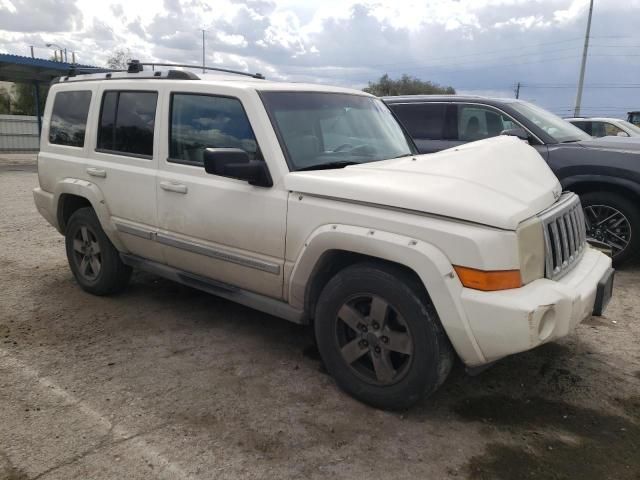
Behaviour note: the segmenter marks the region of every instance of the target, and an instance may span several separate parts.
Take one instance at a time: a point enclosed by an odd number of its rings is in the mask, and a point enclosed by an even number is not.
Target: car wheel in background
[[[640,214],[637,207],[630,201],[619,194],[608,192],[590,192],[580,196],[584,212],[587,232],[587,237],[604,243],[611,248],[614,264],[619,265],[632,257],[638,252],[640,244]]]

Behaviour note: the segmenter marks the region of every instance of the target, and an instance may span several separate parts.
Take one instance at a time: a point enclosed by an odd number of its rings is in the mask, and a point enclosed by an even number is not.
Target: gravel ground
[[[614,297],[604,317],[590,319],[565,340],[503,360],[477,377],[468,377],[459,365],[439,392],[406,413],[387,413],[362,405],[340,392],[321,367],[309,330],[147,274],[136,274],[128,291],[112,298],[96,298],[78,289],[66,264],[62,238],[36,212],[30,191],[38,182],[31,156],[0,158],[0,479],[110,479],[367,478],[606,479],[640,479],[640,297],[640,263],[618,271]]]

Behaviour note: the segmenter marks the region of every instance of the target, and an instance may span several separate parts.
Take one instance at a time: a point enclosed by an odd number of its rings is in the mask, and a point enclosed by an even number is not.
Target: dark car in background
[[[564,189],[580,194],[586,220],[588,236],[606,244],[611,248],[615,264],[619,264],[631,257],[640,250],[640,143],[629,138],[594,139],[583,131],[544,109],[522,100],[450,95],[441,96],[420,95],[383,98],[413,138],[420,153],[430,153],[502,134],[518,136],[534,147],[547,162],[561,182]]]

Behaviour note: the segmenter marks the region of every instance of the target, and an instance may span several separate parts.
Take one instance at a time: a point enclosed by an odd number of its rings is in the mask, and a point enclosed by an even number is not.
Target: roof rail
[[[200,80],[200,77],[189,71],[179,70],[151,71],[139,74],[131,74],[126,71],[120,70],[116,70],[110,71],[105,69],[96,73],[80,72],[82,73],[72,72],[66,76],[57,77],[52,80],[50,84],[106,80],[131,80],[154,79],[196,80]]]
[[[240,75],[247,76],[258,79],[266,79],[261,73],[250,73],[229,69],[214,67],[210,67],[188,64],[165,63],[151,62],[141,62],[137,60],[130,60],[127,73],[138,73],[143,71],[143,66],[151,66],[152,68],[156,66],[171,67],[191,68],[215,71]]]
[[[179,70],[155,70],[156,66],[160,67],[203,68],[203,67],[194,65],[166,63],[148,62],[143,63],[138,60],[130,60],[127,70],[84,66],[74,66],[70,68],[66,76],[62,76],[52,79],[51,84],[79,81],[129,79],[169,79],[192,80],[198,80],[201,78],[191,71]],[[205,67],[203,69],[246,76],[258,79],[266,79],[263,75],[259,73],[252,74],[250,73],[215,67]],[[144,71],[144,66],[152,66],[151,70]]]

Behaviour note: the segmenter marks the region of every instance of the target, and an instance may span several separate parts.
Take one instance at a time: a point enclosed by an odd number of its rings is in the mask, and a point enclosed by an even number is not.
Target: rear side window
[[[53,144],[79,147],[83,147],[85,137],[86,125],[91,98],[91,91],[65,91],[56,93],[53,109],[50,121],[49,134],[49,142]]]
[[[244,109],[240,101],[236,98],[180,93],[174,93],[171,97],[171,120],[169,136],[170,140],[170,150],[169,161],[198,165],[203,165],[203,155],[206,148],[237,148],[246,151],[251,159],[260,159],[256,139]]]
[[[122,91],[106,91],[103,96],[98,135],[97,149],[106,151],[146,157],[151,157],[153,153],[153,145],[156,109],[158,92]]]
[[[403,124],[409,133],[414,139],[429,140],[440,140],[444,139],[445,117],[446,104],[438,103],[413,103],[409,104],[393,104],[389,105]]]
[[[574,121],[573,124],[584,131],[590,135],[592,135],[592,124],[591,122],[583,121]]]

